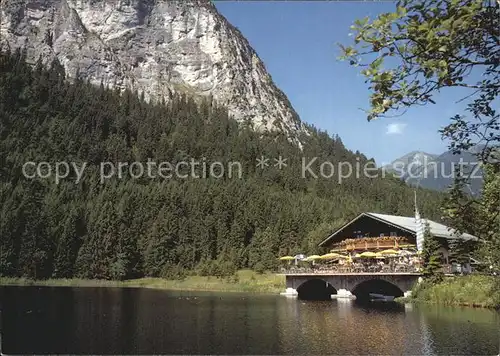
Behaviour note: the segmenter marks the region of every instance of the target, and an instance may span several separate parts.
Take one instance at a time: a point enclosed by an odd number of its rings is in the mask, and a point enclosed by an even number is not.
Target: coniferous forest
[[[48,68],[39,63],[27,65],[23,51],[0,53],[0,104],[1,214],[0,275],[36,278],[81,278],[122,279],[152,276],[175,278],[188,272],[206,275],[227,275],[242,267],[262,271],[275,268],[279,255],[320,252],[316,245],[338,227],[363,211],[413,216],[413,189],[394,177],[379,178],[351,177],[339,184],[337,178],[301,177],[301,157],[319,157],[313,166],[317,173],[320,162],[368,163],[367,156],[346,149],[340,138],[308,126],[308,134],[300,134],[301,148],[281,132],[256,132],[250,122],[238,123],[230,118],[226,110],[210,100],[201,101],[182,95],[173,95],[163,103],[147,103],[139,93],[127,92],[121,93],[77,79],[68,80],[61,65],[55,62]],[[192,159],[209,162],[241,162],[242,177],[168,178],[135,177],[129,174],[101,182],[100,167],[102,162],[147,162],[178,162]],[[76,184],[76,174],[72,172],[57,184],[53,179],[27,178],[22,174],[25,162],[63,162],[87,163],[82,180]],[[425,217],[438,220],[441,193],[419,190],[419,208]],[[287,167],[275,169],[273,158],[287,157]],[[269,167],[262,169],[255,164],[262,155],[269,158]],[[391,145],[374,137],[374,144]]]

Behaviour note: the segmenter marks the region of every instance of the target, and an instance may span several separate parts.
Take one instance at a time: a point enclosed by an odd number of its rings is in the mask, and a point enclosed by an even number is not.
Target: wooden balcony
[[[355,238],[347,239],[335,245],[332,251],[336,252],[341,251],[371,250],[395,249],[413,247],[416,245],[411,245],[406,238],[402,237],[365,237],[363,238]]]

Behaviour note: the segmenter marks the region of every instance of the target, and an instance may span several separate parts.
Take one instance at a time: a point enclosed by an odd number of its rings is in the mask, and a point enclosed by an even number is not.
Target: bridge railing
[[[384,274],[391,273],[422,273],[422,268],[418,265],[399,264],[391,265],[367,265],[355,264],[350,266],[317,266],[311,267],[291,266],[287,268],[282,268],[277,272],[285,274],[312,274],[316,273],[320,274],[324,273],[333,274],[356,273],[371,273],[369,274],[378,273]],[[462,269],[458,270],[451,265],[442,265],[442,272],[445,274],[455,274],[459,273],[462,274],[477,273],[474,268],[468,269]]]
[[[328,267],[324,266],[311,268],[307,267],[300,267],[294,266],[287,268],[281,268],[279,273],[288,274],[305,274],[303,273],[312,274],[322,274],[326,273],[331,274],[358,273],[378,273],[382,274],[389,273],[421,273],[422,271],[421,267],[413,265],[407,265],[399,264],[394,266],[386,265],[383,266],[379,265],[372,265],[368,266],[362,265],[342,266]]]

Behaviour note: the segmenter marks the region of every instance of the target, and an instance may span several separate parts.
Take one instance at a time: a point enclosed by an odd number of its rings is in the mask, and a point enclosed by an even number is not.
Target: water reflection
[[[285,318],[280,319],[280,332],[285,345],[290,345],[289,353],[316,354],[320,353],[347,354],[371,353],[378,354],[400,354],[404,347],[405,342],[408,335],[398,331],[404,330],[404,308],[382,305],[372,308],[365,305],[360,306],[353,302],[340,300],[335,302],[300,302],[298,318],[295,323]]]
[[[366,354],[415,354],[424,355],[443,354],[492,355],[498,353],[499,340],[498,336],[499,320],[498,314],[489,310],[411,306],[381,303],[377,304],[361,304],[354,301],[342,300],[323,302],[292,299],[275,296],[251,296],[240,294],[178,293],[141,289],[94,288],[36,288],[0,287],[0,300],[2,304],[3,353],[140,354]]]
[[[457,340],[466,340],[470,341],[466,343],[461,343],[460,349],[460,353],[466,355],[475,355],[488,354],[495,355],[500,353],[500,322],[499,313],[494,311],[483,309],[475,309],[462,307],[446,308],[441,308],[437,306],[417,306],[415,312],[418,316],[421,322],[421,333],[427,343],[425,351],[429,354],[441,353],[442,354],[450,354],[455,353]],[[453,334],[453,338],[448,336]]]

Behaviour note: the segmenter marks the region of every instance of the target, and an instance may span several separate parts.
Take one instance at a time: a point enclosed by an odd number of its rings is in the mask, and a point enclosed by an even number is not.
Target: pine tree
[[[74,207],[70,212],[68,217],[65,222],[61,237],[60,237],[56,251],[54,261],[54,267],[53,276],[57,278],[71,278],[74,274],[74,265],[80,244],[79,234],[81,237],[81,231],[77,231],[81,228],[80,223],[81,223],[79,215]]]
[[[278,252],[275,248],[271,248],[274,244],[276,233],[269,227],[262,231],[257,231],[249,247],[249,266],[257,272],[270,271],[274,271],[278,266],[278,262],[276,257]]]
[[[460,238],[457,238],[450,241],[449,240],[450,262],[455,263],[461,265],[462,267],[466,264],[470,262],[470,254],[472,250],[472,245],[465,240]]]
[[[433,283],[440,281],[442,279],[442,275],[441,256],[439,251],[440,244],[436,237],[431,233],[429,224],[430,223],[426,222],[424,232],[424,238],[422,254],[423,260],[423,274],[425,279],[430,282]]]

